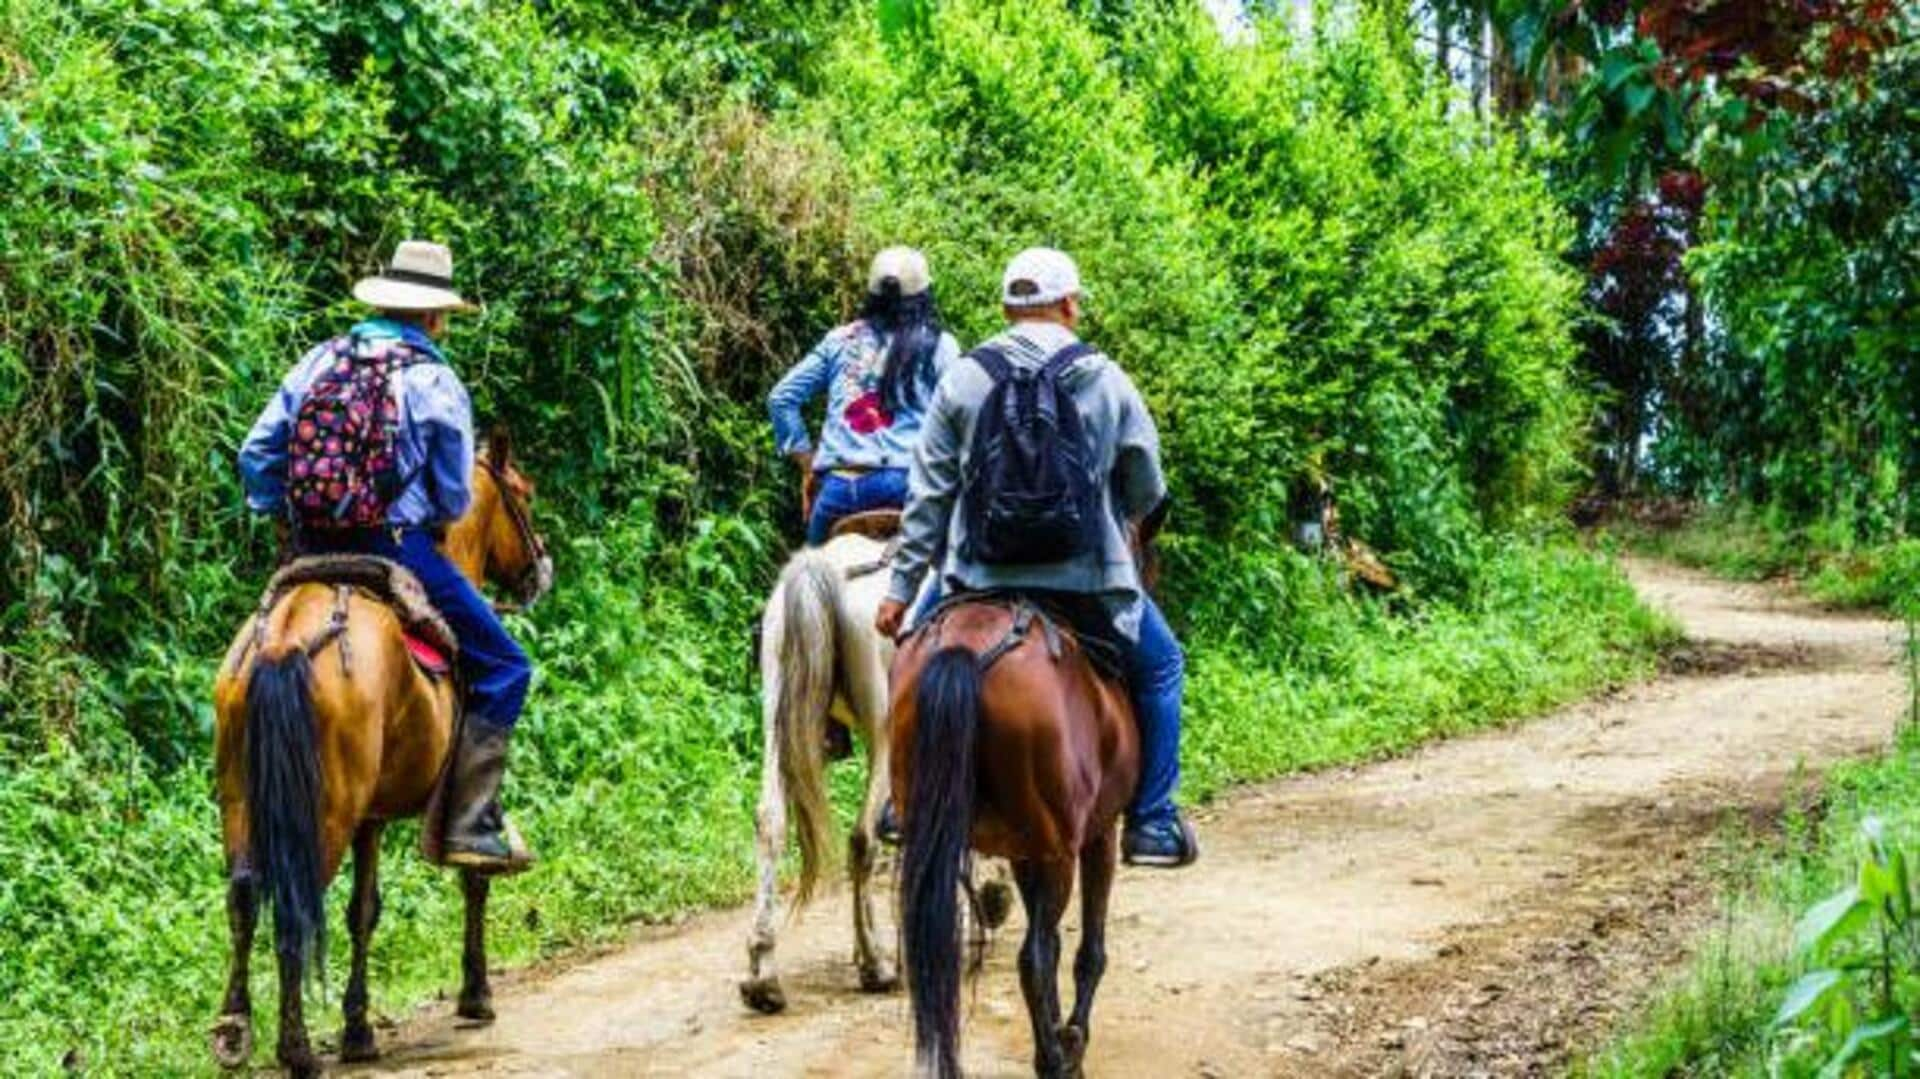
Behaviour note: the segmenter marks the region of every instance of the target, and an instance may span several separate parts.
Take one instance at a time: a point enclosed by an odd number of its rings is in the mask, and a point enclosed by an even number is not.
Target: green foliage
[[[1574,1074],[1624,1077],[1657,1074],[1779,1076],[1911,1074],[1915,1064],[1908,1018],[1915,1008],[1920,952],[1912,917],[1912,891],[1903,853],[1920,840],[1920,732],[1909,726],[1891,756],[1839,766],[1826,777],[1826,819],[1814,833],[1795,838],[1750,869],[1728,900],[1728,915],[1681,976],[1665,988],[1615,1040],[1579,1063]],[[1887,1065],[1890,1048],[1900,1061],[1897,1073]]]
[[[1896,1075],[1913,1054],[1909,1015],[1920,979],[1920,928],[1914,921],[1914,897],[1904,852],[1888,847],[1880,820],[1869,818],[1861,824],[1868,851],[1859,863],[1858,880],[1807,909],[1795,930],[1800,957],[1814,966],[1788,988],[1773,1022],[1776,1029],[1794,1029],[1806,1037],[1793,1047],[1798,1054],[1828,1057],[1820,1071],[1837,1074],[1862,1059],[1878,1071]]]
[[[1195,665],[1190,795],[1309,764],[1371,755],[1528,711],[1642,672],[1672,629],[1644,614],[1617,573],[1566,547],[1530,539],[1565,490],[1586,402],[1568,381],[1572,281],[1554,260],[1565,229],[1511,140],[1450,117],[1449,99],[1371,22],[1308,47],[1273,31],[1240,51],[1167,5],[957,0],[922,6],[762,0],[720,4],[328,0],[0,0],[0,421],[0,904],[0,1058],[45,1071],[72,1047],[92,1066],[143,1072],[197,1069],[224,953],[216,819],[208,791],[211,667],[270,561],[270,530],[242,514],[231,454],[261,401],[299,351],[352,316],[346,287],[406,235],[446,238],[482,314],[457,321],[449,348],[483,415],[511,423],[539,485],[561,583],[551,602],[515,623],[539,670],[507,798],[544,857],[535,885],[500,887],[494,927],[500,961],[514,963],[746,890],[758,735],[747,641],[794,508],[768,444],[760,398],[778,371],[852,306],[864,256],[882,241],[925,246],[950,320],[969,342],[995,328],[998,272],[1017,247],[1051,242],[1077,255],[1092,286],[1090,333],[1139,379],[1162,422],[1179,500],[1169,589]],[[373,992],[390,1015],[447,982],[456,956],[454,890],[408,855],[410,828],[394,829]],[[1333,481],[1349,528],[1379,547],[1415,586],[1392,604],[1349,597],[1323,566],[1283,548],[1289,489],[1308,475]]]
[[[1714,314],[1709,353],[1681,386],[1673,426],[1657,448],[1663,467],[1679,482],[1779,507],[1794,520],[1832,519],[1863,539],[1883,539],[1907,533],[1920,521],[1920,507],[1906,494],[1920,474],[1920,448],[1910,406],[1920,388],[1920,179],[1912,119],[1920,105],[1920,12],[1908,5],[1900,42],[1876,56],[1868,78],[1820,87],[1821,107],[1809,114],[1777,117],[1757,144],[1730,130],[1706,158],[1711,188],[1703,245],[1688,263]]]
[[[1214,30],[1202,20],[1186,18],[1141,35],[1131,49],[1151,89],[1156,140],[1204,184],[1209,230],[1230,267],[1242,329],[1228,347],[1251,362],[1183,367],[1174,374],[1174,400],[1202,416],[1187,451],[1196,487],[1242,506],[1237,523],[1267,532],[1288,486],[1307,470],[1337,478],[1344,522],[1397,552],[1430,581],[1461,588],[1479,557],[1472,540],[1479,522],[1519,520],[1538,507],[1556,505],[1575,469],[1582,412],[1568,386],[1574,285],[1554,255],[1571,239],[1544,186],[1510,141],[1487,140],[1465,111],[1450,112],[1451,89],[1396,61],[1398,46],[1387,28],[1370,27],[1305,53],[1270,25],[1256,44],[1230,51],[1195,47]]]

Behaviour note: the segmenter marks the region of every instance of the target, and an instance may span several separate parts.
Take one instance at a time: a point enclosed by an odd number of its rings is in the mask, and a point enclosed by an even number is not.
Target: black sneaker
[[[1130,823],[1124,830],[1122,852],[1124,861],[1130,865],[1163,868],[1180,868],[1191,864],[1200,856],[1197,835],[1177,810],[1168,816],[1136,826]]]

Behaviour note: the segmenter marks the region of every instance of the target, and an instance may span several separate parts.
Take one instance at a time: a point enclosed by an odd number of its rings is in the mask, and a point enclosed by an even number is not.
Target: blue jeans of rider
[[[846,475],[832,470],[821,474],[808,524],[807,541],[812,547],[826,542],[834,525],[848,515],[875,510],[904,508],[908,494],[908,472],[903,469],[878,469],[854,475]]]
[[[485,596],[443,555],[430,532],[414,529],[400,532],[397,543],[388,531],[339,535],[314,534],[302,537],[299,544],[302,553],[361,553],[389,558],[411,571],[420,581],[430,600],[458,639],[460,669],[467,691],[469,715],[495,727],[512,728],[520,717],[531,680],[531,665],[524,651],[508,633]]]
[[[1128,641],[1115,634],[1104,635],[1121,647],[1141,738],[1141,775],[1126,816],[1137,827],[1167,819],[1175,813],[1174,796],[1179,784],[1185,672],[1185,653],[1157,605],[1150,596],[1145,598],[1138,641]],[[910,619],[916,625],[923,621],[941,601],[942,588],[937,580],[923,595]]]

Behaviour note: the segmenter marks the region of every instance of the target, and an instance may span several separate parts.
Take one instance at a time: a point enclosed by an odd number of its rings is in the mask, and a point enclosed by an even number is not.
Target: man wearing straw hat
[[[451,252],[444,244],[402,242],[385,270],[354,285],[353,296],[378,312],[341,337],[317,346],[290,372],[253,427],[240,450],[239,463],[251,510],[289,517],[294,549],[301,554],[352,553],[386,557],[412,571],[458,639],[467,706],[454,772],[445,849],[447,862],[483,872],[517,872],[532,860],[497,805],[509,733],[520,716],[531,678],[530,663],[489,604],[438,548],[439,534],[468,510],[476,451],[469,395],[436,342],[445,332],[449,312],[474,309],[453,289]]]

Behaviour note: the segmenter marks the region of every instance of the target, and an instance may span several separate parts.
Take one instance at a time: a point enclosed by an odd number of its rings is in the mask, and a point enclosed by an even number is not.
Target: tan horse
[[[217,780],[229,874],[227,903],[232,951],[228,988],[212,1046],[223,1066],[245,1067],[252,1052],[249,958],[259,904],[263,899],[273,907],[280,993],[278,1062],[295,1075],[319,1074],[302,1011],[302,978],[324,951],[324,894],[351,844],[354,874],[346,921],[353,945],[340,1056],[348,1061],[373,1059],[378,1051],[367,1017],[367,948],[380,914],[378,864],[380,835],[387,822],[424,812],[454,738],[455,692],[451,679],[430,677],[412,659],[396,613],[379,598],[325,584],[303,584],[282,595],[257,628],[250,620],[232,645],[215,688]],[[443,547],[449,558],[477,587],[491,579],[531,604],[551,580],[543,546],[528,520],[533,487],[513,466],[505,439],[496,436],[474,470],[472,507],[449,531]],[[480,1020],[492,1019],[484,946],[488,877],[463,871],[466,925],[459,1015]]]

